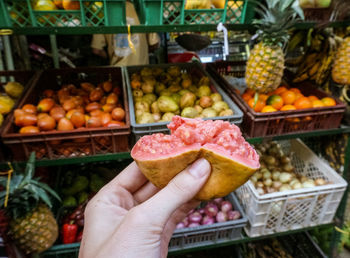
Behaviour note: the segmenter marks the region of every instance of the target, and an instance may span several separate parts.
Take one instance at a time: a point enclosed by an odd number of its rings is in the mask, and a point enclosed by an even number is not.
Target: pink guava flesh
[[[144,136],[137,142],[131,153],[133,159],[142,161],[147,160],[156,160],[173,156],[192,150],[199,150],[202,148],[210,150],[223,156],[227,157],[253,169],[259,168],[259,157],[255,150],[249,145],[242,136],[240,129],[235,125],[225,121],[219,120],[211,121],[213,120],[190,119],[174,116],[168,127],[171,131],[171,135],[167,135],[159,133],[151,135]]]

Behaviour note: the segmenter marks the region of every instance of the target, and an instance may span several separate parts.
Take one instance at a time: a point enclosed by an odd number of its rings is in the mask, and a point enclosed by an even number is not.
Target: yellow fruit
[[[185,9],[210,9],[211,5],[211,1],[209,0],[187,0],[186,2]]]
[[[49,11],[56,10],[57,8],[55,4],[50,0],[40,0],[36,1],[36,2],[34,6],[34,10],[39,11]]]
[[[17,82],[8,82],[4,87],[6,93],[10,96],[14,98],[19,98],[22,94],[24,89],[23,85]]]
[[[216,8],[223,9],[225,6],[225,0],[213,0],[211,1],[212,3],[215,7]]]
[[[0,127],[2,125],[4,118],[2,114],[0,112]]]
[[[0,114],[5,114],[9,113],[12,109],[15,103],[13,99],[6,95],[1,95],[0,98]]]
[[[346,37],[338,49],[337,52],[332,71],[332,77],[335,82],[339,84],[345,85],[349,85],[350,83],[350,37]]]

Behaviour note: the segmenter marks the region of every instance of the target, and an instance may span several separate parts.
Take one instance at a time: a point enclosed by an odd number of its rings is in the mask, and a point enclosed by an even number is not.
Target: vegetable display
[[[203,225],[210,225],[215,223],[219,223],[238,219],[242,217],[239,211],[233,209],[231,202],[222,198],[217,198],[212,201],[206,203],[204,207],[199,207],[189,212],[183,221],[177,224],[176,229],[197,227]]]
[[[259,194],[261,195],[270,193],[287,191],[305,188],[310,188],[331,183],[322,178],[323,177],[312,179],[305,176],[295,173],[291,158],[283,152],[280,144],[275,141],[272,141],[256,145],[256,149],[260,156],[260,168],[250,179]]]

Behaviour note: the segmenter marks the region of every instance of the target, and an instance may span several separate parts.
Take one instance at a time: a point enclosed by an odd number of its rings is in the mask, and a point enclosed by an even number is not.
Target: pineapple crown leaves
[[[261,16],[261,19],[257,19],[252,22],[257,28],[257,36],[262,40],[264,44],[269,45],[274,45],[282,47],[288,42],[290,36],[289,31],[293,25],[299,21],[304,18],[303,10],[300,8],[298,0],[267,0],[267,7],[261,3],[254,0],[250,0],[251,2],[256,3],[259,8],[256,8],[256,12]]]
[[[6,208],[5,208],[8,215],[14,218],[22,217],[36,207],[41,202],[45,203],[48,207],[52,208],[52,204],[50,199],[50,195],[54,197],[60,201],[60,198],[55,191],[51,189],[48,185],[39,181],[39,178],[33,178],[35,170],[35,153],[33,152],[30,156],[25,169],[24,174],[16,172],[12,178],[10,184],[8,204]],[[7,177],[0,177],[0,185],[4,187],[4,190],[0,192],[0,206],[3,208],[6,196]]]

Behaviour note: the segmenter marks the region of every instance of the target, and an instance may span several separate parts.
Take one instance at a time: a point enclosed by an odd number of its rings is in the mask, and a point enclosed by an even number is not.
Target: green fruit
[[[181,95],[177,93],[175,93],[171,95],[171,97],[179,106],[180,103]]]
[[[171,97],[167,96],[162,96],[158,98],[157,103],[158,101],[158,106],[160,111],[165,113],[166,112],[174,112],[178,110],[179,110],[179,106],[176,103]]]
[[[156,83],[155,87],[155,91],[158,95],[159,94],[164,90],[166,89],[166,86],[162,83]]]
[[[152,113],[153,117],[155,122],[159,122],[161,118],[161,113]]]
[[[86,192],[84,191],[79,193],[77,198],[78,200],[78,205],[82,204],[83,203],[87,200],[88,200],[89,194]]]
[[[202,117],[205,118],[216,117],[217,115],[217,113],[215,109],[211,108],[207,108],[203,110],[201,114]]]
[[[96,167],[94,170],[106,180],[104,181],[108,181],[107,182],[113,179],[116,175],[116,171],[113,170],[105,167]]]
[[[4,87],[6,93],[10,96],[14,98],[19,98],[22,94],[24,89],[23,85],[17,82],[8,82]]]
[[[155,123],[154,118],[152,114],[148,112],[146,112],[142,114],[136,118],[136,122],[140,124]]]
[[[139,110],[145,112],[149,112],[150,110],[150,105],[147,103],[149,102],[143,101],[139,102],[136,102],[135,105],[135,110]]]
[[[167,73],[173,77],[178,77],[182,74],[181,73],[180,67],[176,66],[172,66],[168,68]]]
[[[219,113],[219,116],[230,116],[234,114],[234,113],[231,109],[227,109],[222,111]]]
[[[182,110],[181,115],[183,117],[190,118],[194,118],[199,115],[198,110],[193,107],[186,107]]]
[[[148,93],[152,93],[154,91],[155,83],[156,85],[156,80],[152,77],[148,77],[142,82],[141,87],[142,91],[146,94]]]
[[[196,105],[194,107],[197,111],[199,115],[203,110],[203,109],[200,105]]]
[[[12,109],[15,103],[13,99],[6,95],[0,95],[0,114],[5,114],[9,113]]]
[[[97,193],[105,184],[105,182],[99,175],[95,174],[91,174],[90,181],[90,186],[89,184],[90,189],[93,193]]]
[[[182,89],[181,86],[177,85],[178,84],[175,84],[171,85],[168,89],[170,92],[175,93],[181,90]]]
[[[151,106],[151,112],[154,113],[160,113],[159,107],[158,106],[158,102],[156,101],[152,103]]]
[[[144,67],[141,71],[141,73],[140,71],[141,76],[145,77],[150,76],[152,75],[152,71],[151,68],[147,67]]]
[[[157,98],[155,94],[149,93],[145,95],[142,97],[142,100],[146,102],[150,105],[155,101],[156,101]]]
[[[185,93],[181,98],[180,101],[180,106],[182,109],[186,107],[193,107],[195,103],[196,99],[196,95],[190,92]]]
[[[137,89],[133,90],[133,97],[135,98],[144,96],[143,95],[143,91],[140,89]]]
[[[171,121],[173,116],[176,114],[169,112],[168,112],[166,113],[162,116],[161,122],[162,121]]]
[[[214,93],[209,96],[212,98],[213,102],[221,101],[222,100],[222,96],[218,93]]]
[[[62,189],[62,193],[67,196],[70,195],[74,195],[86,189],[89,185],[89,181],[87,177],[83,176],[77,176],[74,180],[73,185],[70,186],[70,187]]]
[[[218,113],[219,113],[227,109],[229,109],[229,107],[227,103],[223,101],[217,101],[219,102],[215,102],[212,106],[213,109]]]
[[[198,83],[198,85],[202,86],[206,85],[209,86],[210,84],[210,80],[207,76],[203,76]]]
[[[210,96],[212,92],[211,91],[210,87],[206,85],[202,85],[204,86],[200,86],[197,91],[197,95],[199,98],[203,96]]]
[[[181,90],[177,93],[181,96],[182,96],[187,93],[190,92],[190,91],[186,89],[183,89]]]
[[[76,207],[78,205],[77,201],[74,196],[68,196],[64,198],[62,202],[62,206],[65,207]]]
[[[172,92],[167,89],[164,90],[160,92],[160,96],[171,96],[172,94]]]
[[[198,89],[195,85],[191,85],[188,89],[189,91],[195,94],[197,93]]]

